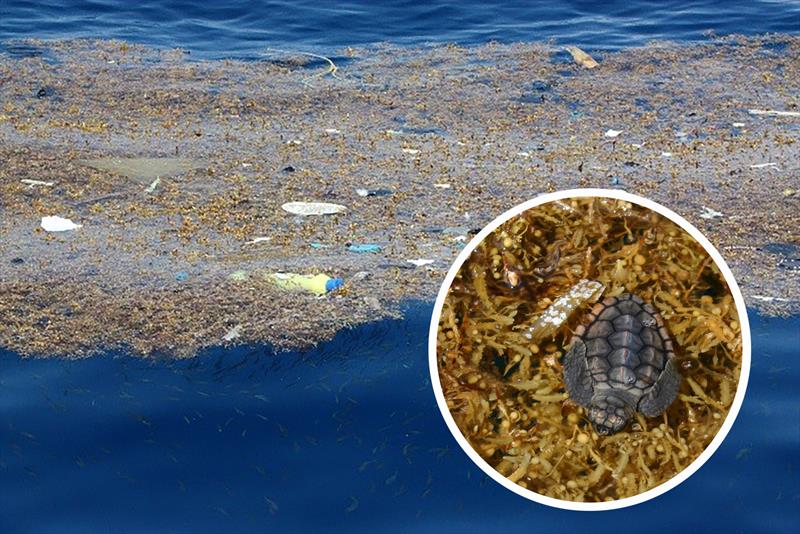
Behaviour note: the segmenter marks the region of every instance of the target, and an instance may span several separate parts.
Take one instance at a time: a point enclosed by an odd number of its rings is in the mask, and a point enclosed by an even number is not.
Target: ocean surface
[[[293,532],[349,531],[478,532],[588,532],[597,533],[645,532],[795,532],[800,518],[800,407],[795,391],[800,379],[800,318],[774,319],[752,314],[753,364],[748,395],[731,433],[708,463],[687,481],[661,497],[629,509],[598,513],[560,511],[529,502],[488,479],[463,453],[444,424],[430,386],[426,342],[431,306],[417,303],[408,309],[406,321],[383,321],[340,333],[330,342],[307,352],[275,355],[258,347],[208,352],[192,360],[151,362],[115,354],[75,361],[52,359],[26,360],[0,352],[0,532]]]
[[[752,312],[753,362],[747,398],[731,433],[711,460],[686,482],[661,497],[629,509],[598,514],[567,512],[528,502],[488,479],[462,452],[444,424],[431,389],[427,363],[427,333],[431,304],[410,304],[405,321],[383,321],[340,333],[335,339],[310,351],[275,355],[266,346],[211,351],[184,361],[147,361],[115,353],[78,361],[55,359],[27,360],[0,350],[0,532],[292,532],[296,531],[531,532],[670,532],[796,532],[800,519],[800,348],[800,318],[764,318]],[[482,3],[477,1],[381,2],[241,1],[206,3],[183,0],[124,2],[120,0],[44,1],[1,0],[0,5],[0,53],[12,51],[19,39],[113,38],[164,48],[180,47],[203,59],[257,59],[268,47],[326,53],[345,47],[388,42],[412,47],[438,43],[480,44],[486,42],[551,41],[595,50],[612,50],[660,39],[695,43],[714,35],[800,32],[800,1],[710,1],[571,1]]]
[[[733,33],[754,34],[800,31],[800,2],[771,0],[702,0],[689,3],[672,0],[546,1],[483,2],[474,0],[388,1],[361,0],[320,2],[311,0],[198,2],[187,0],[147,0],[132,2],[121,0],[3,0],[0,4],[0,41],[28,37],[59,39],[79,37],[119,39],[167,48],[181,47],[202,58],[256,58],[267,47],[284,47],[324,53],[343,47],[387,42],[406,45],[437,43],[481,44],[493,40],[505,43],[554,40],[556,44],[577,44],[590,50],[611,49],[644,44],[651,40],[704,41],[708,31],[720,36]]]

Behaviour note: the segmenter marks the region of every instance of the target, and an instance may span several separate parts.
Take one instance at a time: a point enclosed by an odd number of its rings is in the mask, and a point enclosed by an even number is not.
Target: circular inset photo
[[[444,418],[463,449],[491,477],[517,493],[538,502],[568,509],[595,510],[619,508],[651,499],[685,480],[711,456],[729,431],[744,397],[750,361],[750,338],[744,299],[723,258],[695,227],[669,209],[641,197],[619,191],[585,189],[544,195],[507,211],[479,233],[462,252],[448,274],[436,302],[431,325],[430,360],[433,387]]]

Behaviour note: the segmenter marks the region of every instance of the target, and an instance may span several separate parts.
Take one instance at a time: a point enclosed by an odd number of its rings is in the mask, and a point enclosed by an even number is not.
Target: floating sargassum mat
[[[591,280],[583,279],[578,282],[564,295],[560,297],[544,311],[524,335],[529,339],[537,341],[554,334],[562,324],[566,322],[574,312],[587,302],[595,302],[602,294],[605,288],[602,283]]]

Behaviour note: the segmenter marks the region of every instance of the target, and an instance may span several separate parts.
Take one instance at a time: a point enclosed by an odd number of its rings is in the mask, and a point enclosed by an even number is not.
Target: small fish
[[[368,460],[362,463],[358,468],[358,472],[363,472],[367,469],[366,468],[373,464],[377,463],[377,460],[372,459],[374,460]]]
[[[359,500],[353,496],[350,496],[350,503],[345,509],[345,513],[350,513],[354,512],[358,509],[359,505]]]
[[[268,510],[271,515],[275,515],[278,512],[279,508],[277,504],[271,499],[265,496],[264,499],[268,506]]]

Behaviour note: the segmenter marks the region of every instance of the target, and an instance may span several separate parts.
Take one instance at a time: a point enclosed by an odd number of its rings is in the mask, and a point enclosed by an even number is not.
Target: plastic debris
[[[318,215],[323,215],[340,213],[346,210],[345,206],[337,204],[320,202],[289,202],[282,205],[282,209],[290,213],[303,216]]]
[[[435,183],[432,185],[436,188],[445,189],[449,189],[451,188],[451,184],[447,183]]]
[[[188,280],[189,276],[188,272],[184,271],[179,272],[175,274],[175,279],[178,281],[182,282]]]
[[[321,243],[315,242],[311,242],[309,246],[314,249],[319,249],[330,248],[331,246],[332,245]]]
[[[374,197],[383,196],[388,196],[393,194],[393,191],[383,188],[377,189],[356,189],[357,194],[362,197],[369,197],[376,196]]]
[[[50,182],[37,180],[27,179],[21,179],[20,182],[27,185],[31,188],[35,186],[53,186],[55,182]]]
[[[341,133],[340,130],[333,128],[328,128],[323,131],[328,134],[339,134]]]
[[[273,238],[269,237],[261,236],[263,237],[257,237],[251,240],[246,242],[245,244],[255,244],[269,241]]]
[[[340,278],[332,278],[324,274],[310,275],[306,275],[294,273],[272,273],[267,275],[268,280],[280,288],[292,290],[302,290],[310,292],[318,296],[321,296],[342,286],[344,281]]]
[[[703,212],[699,217],[706,219],[711,219],[724,216],[721,212],[716,211],[706,206],[702,206]]]
[[[415,149],[408,148],[404,148],[403,147],[402,152],[409,154],[414,155],[419,153],[419,150]]]
[[[238,282],[247,280],[249,277],[249,273],[244,270],[236,270],[227,277],[230,279]]]
[[[765,302],[771,302],[775,301],[780,302],[791,302],[791,300],[786,298],[770,296],[756,295],[750,295],[751,298]]]
[[[41,227],[48,232],[61,232],[74,230],[82,227],[83,225],[74,223],[72,220],[56,216],[46,216],[41,219]]]
[[[609,129],[605,132],[604,136],[610,138],[615,138],[619,136],[624,131],[620,130]]]
[[[347,246],[347,250],[358,253],[377,253],[381,251],[381,247],[376,244],[350,244]]]
[[[240,337],[241,333],[242,325],[238,324],[233,327],[224,335],[222,339],[227,342],[229,342],[235,339]]]
[[[786,111],[772,110],[752,109],[747,110],[751,115],[764,116],[777,116],[796,117],[800,117],[800,112],[796,111]]]
[[[667,158],[672,157],[673,153],[672,152],[664,151],[662,152],[661,153],[661,157]]]
[[[604,285],[597,281],[582,279],[570,288],[568,292],[560,297],[544,311],[526,333],[525,337],[534,341],[538,341],[553,333],[580,307],[585,303],[597,301],[605,289]]]
[[[146,193],[153,193],[160,183],[161,179],[160,177],[156,177],[151,183],[145,190]]]
[[[587,53],[581,49],[575,46],[565,46],[566,51],[570,53],[572,57],[575,62],[583,67],[588,69],[592,69],[598,67],[599,63],[595,60]]]
[[[428,259],[408,259],[407,262],[412,264],[418,267],[429,265],[434,263],[435,261],[436,260]]]
[[[754,169],[769,168],[778,168],[778,164],[773,162],[769,162],[771,163],[766,163],[756,164],[750,165],[750,168]]]
[[[736,128],[740,128],[745,127],[745,123],[741,122],[736,122],[732,123],[732,126]]]

